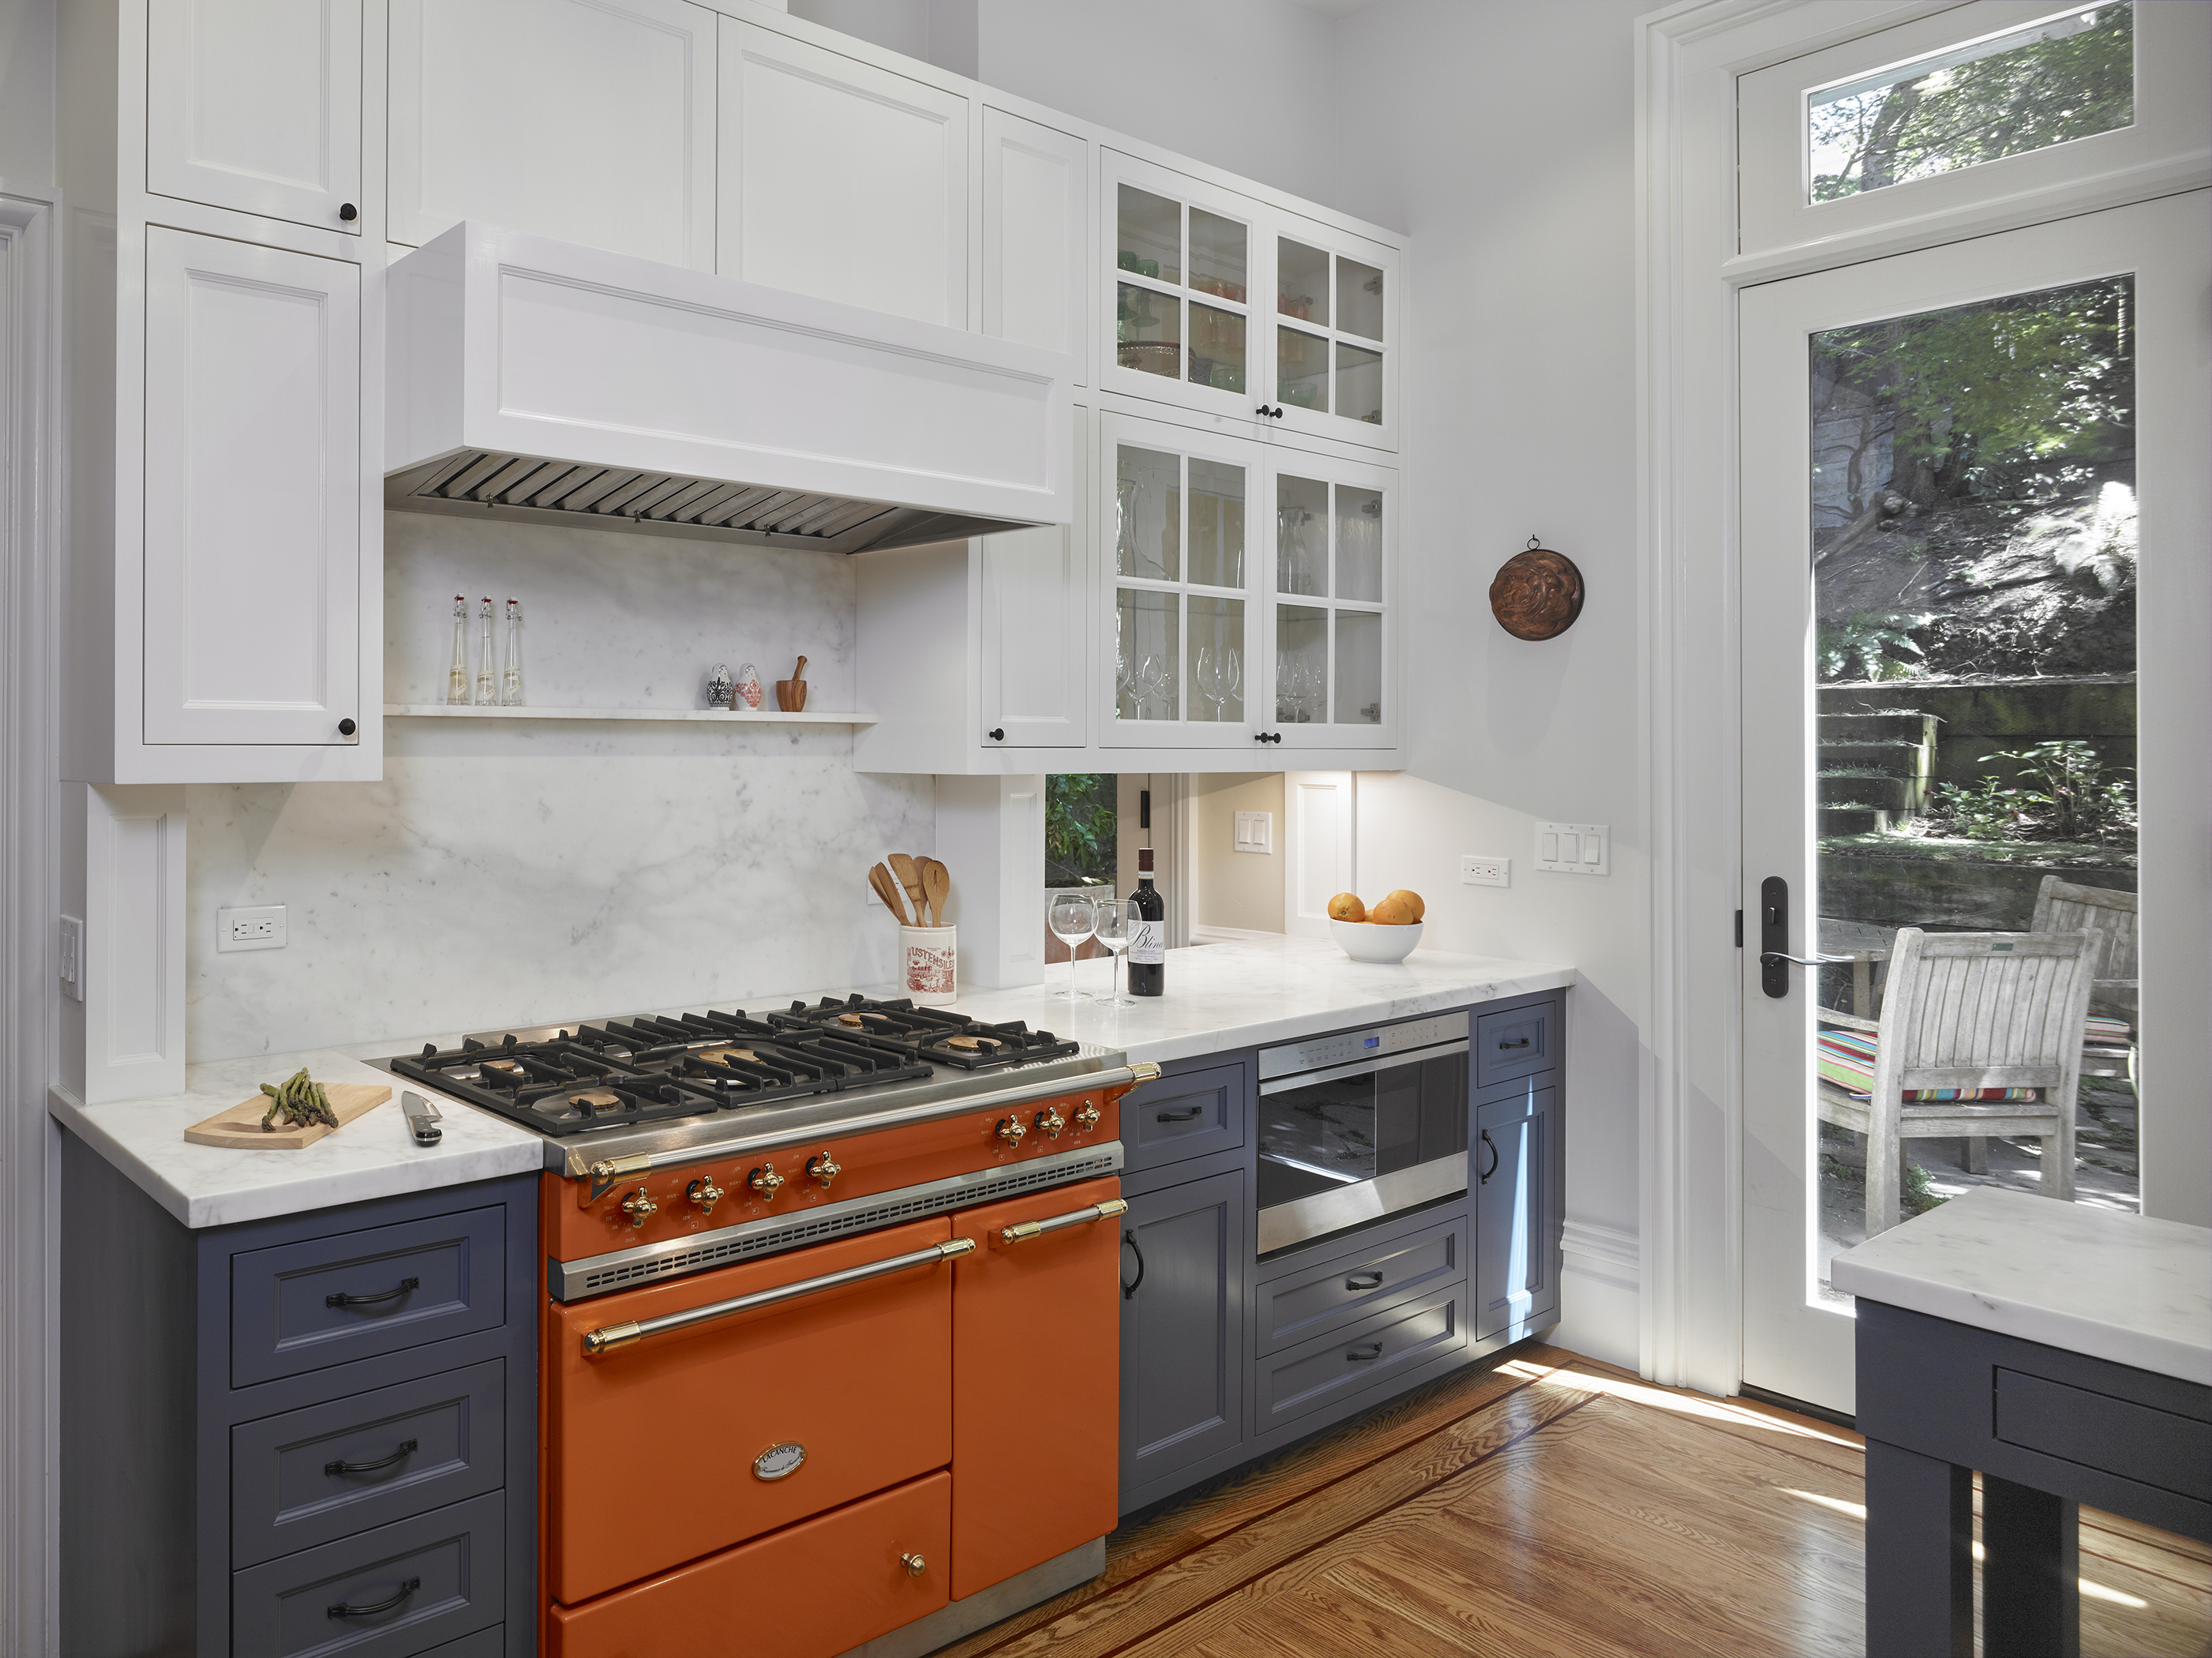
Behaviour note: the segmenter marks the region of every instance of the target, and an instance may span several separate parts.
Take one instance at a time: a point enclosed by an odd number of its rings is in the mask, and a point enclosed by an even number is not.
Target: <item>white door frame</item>
[[[1639,610],[1644,627],[1641,668],[1651,862],[1650,1080],[1641,1102],[1643,1284],[1640,1368],[1653,1379],[1727,1395],[1741,1382],[1741,963],[1730,919],[1741,901],[1738,726],[1737,295],[1743,286],[2212,184],[2212,160],[2192,155],[2169,166],[2084,177],[1937,219],[1900,217],[1857,232],[1748,258],[1737,254],[1735,78],[1743,73],[1943,9],[1955,0],[1683,0],[1639,20],[1637,47],[1638,149]],[[2189,1219],[2184,1198],[2148,1189],[2146,1207]]]
[[[56,1411],[56,1272],[46,1220],[58,1175],[58,1131],[46,1110],[46,1089],[55,1075],[59,1001],[54,973],[58,879],[58,688],[62,422],[57,374],[62,205],[58,190],[11,187],[0,179],[0,1650],[31,1654],[58,1650],[58,1419]]]

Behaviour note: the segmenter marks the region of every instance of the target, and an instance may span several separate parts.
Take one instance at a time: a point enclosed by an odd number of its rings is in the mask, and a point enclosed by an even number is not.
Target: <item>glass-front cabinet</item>
[[[1119,413],[1102,418],[1100,522],[1102,616],[1106,621],[1103,746],[1120,748],[1203,749],[1241,753],[1256,763],[1284,750],[1395,747],[1399,729],[1395,629],[1395,472],[1389,468]]]
[[[1103,153],[1103,245],[1110,258],[1101,372],[1103,388],[1250,422],[1258,429],[1298,432],[1375,447],[1395,448],[1397,271],[1395,250],[1109,149]]]

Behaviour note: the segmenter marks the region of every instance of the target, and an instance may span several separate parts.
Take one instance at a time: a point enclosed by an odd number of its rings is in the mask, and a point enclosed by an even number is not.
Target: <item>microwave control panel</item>
[[[1463,1011],[1314,1038],[1305,1042],[1262,1048],[1259,1054],[1260,1078],[1263,1080],[1357,1062],[1363,1059],[1468,1039],[1469,1032],[1468,1015]]]

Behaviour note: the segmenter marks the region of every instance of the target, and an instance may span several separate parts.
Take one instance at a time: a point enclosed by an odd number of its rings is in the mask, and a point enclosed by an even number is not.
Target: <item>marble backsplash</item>
[[[887,848],[934,849],[933,780],[856,774],[845,727],[400,720],[386,721],[385,778],[374,784],[196,786],[188,791],[188,1051],[193,1061],[693,1003],[727,1005],[777,990],[886,981],[895,964],[895,928],[865,887],[865,868]],[[524,600],[527,697],[536,705],[696,707],[712,665],[752,660],[769,683],[807,654],[810,710],[851,707],[854,582],[848,562],[836,556],[393,513],[386,519],[386,701],[442,701],[454,593]],[[286,904],[289,944],[283,950],[222,953],[214,947],[220,907]]]

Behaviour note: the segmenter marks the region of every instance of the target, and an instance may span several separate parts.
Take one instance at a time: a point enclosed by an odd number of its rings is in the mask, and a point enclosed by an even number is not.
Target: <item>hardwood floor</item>
[[[1753,1402],[1668,1390],[1560,1350],[1530,1344],[1490,1368],[1460,1374],[1237,1475],[1128,1521],[1109,1539],[1107,1571],[1091,1583],[943,1650],[942,1658],[1395,1658],[1461,1652],[1525,1658],[1659,1658],[1659,1655],[1852,1655],[1861,1651],[1862,1451],[1851,1433]],[[2132,1658],[2212,1652],[2212,1549],[2112,1516],[2082,1511],[2082,1654]]]

